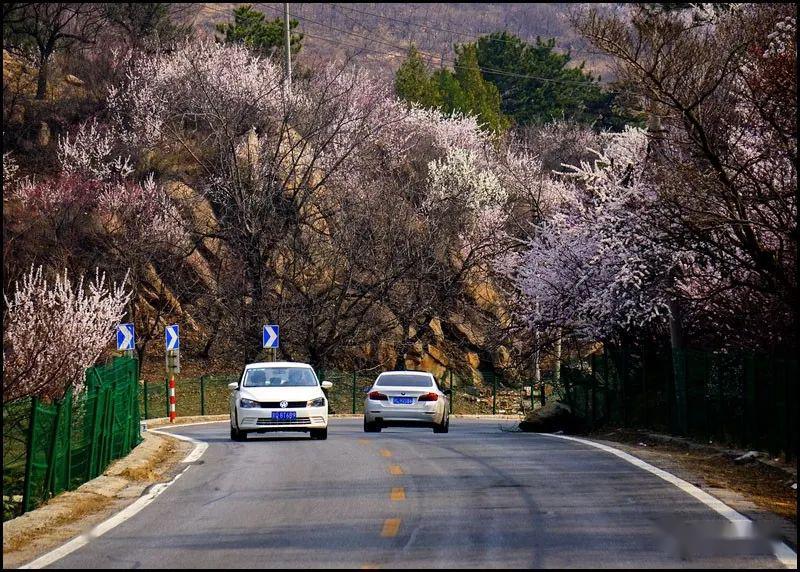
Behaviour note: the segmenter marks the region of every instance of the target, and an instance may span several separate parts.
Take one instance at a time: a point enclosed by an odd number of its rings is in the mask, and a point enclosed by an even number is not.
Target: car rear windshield
[[[317,380],[312,370],[308,368],[292,367],[287,367],[283,368],[253,368],[245,371],[243,383],[243,387],[281,387],[314,386],[318,385]]]
[[[375,385],[381,386],[394,387],[433,387],[433,383],[432,378],[426,375],[401,374],[380,375]]]

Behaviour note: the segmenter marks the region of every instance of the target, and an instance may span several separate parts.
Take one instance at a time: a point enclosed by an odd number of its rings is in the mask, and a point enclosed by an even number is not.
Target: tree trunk
[[[534,382],[531,391],[535,388],[538,388],[540,392],[540,402],[543,407],[546,403],[545,388],[542,383],[540,361],[539,338],[538,330],[534,332],[535,347],[534,358]]]
[[[682,325],[682,317],[680,305],[676,300],[671,300],[669,304],[670,316],[670,329],[675,400],[675,421],[677,432],[682,435],[686,434],[688,429],[687,416],[688,410],[686,380],[686,366]]]
[[[562,334],[560,326],[556,331],[556,339],[555,354],[556,360],[554,368],[554,374],[553,378],[555,387],[560,384],[561,370],[562,348]]]
[[[43,54],[40,58],[40,63],[37,81],[37,87],[36,100],[44,100],[46,96],[46,92],[49,73],[49,54]]]

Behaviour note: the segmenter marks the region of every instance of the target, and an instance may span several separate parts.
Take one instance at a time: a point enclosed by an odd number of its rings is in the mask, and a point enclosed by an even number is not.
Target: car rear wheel
[[[442,423],[434,425],[433,430],[434,433],[449,433],[449,416],[445,416]]]
[[[327,428],[322,429],[310,429],[310,435],[311,439],[323,440],[327,440]]]
[[[365,418],[364,423],[364,432],[380,432],[381,430],[380,426],[375,422],[367,422]]]

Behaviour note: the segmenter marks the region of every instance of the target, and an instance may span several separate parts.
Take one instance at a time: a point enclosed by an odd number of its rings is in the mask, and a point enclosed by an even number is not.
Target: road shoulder
[[[700,488],[735,510],[753,520],[759,529],[775,532],[793,550],[797,551],[796,504],[796,492],[791,489],[791,480],[796,479],[789,470],[769,464],[760,463],[736,464],[730,452],[718,447],[714,447],[672,439],[664,440],[653,434],[625,430],[597,433],[583,438],[616,448],[668,472]]]
[[[86,532],[134,502],[152,485],[170,480],[180,469],[181,461],[194,446],[190,443],[145,431],[142,442],[127,456],[112,463],[102,475],[82,485],[75,490],[60,494],[40,507],[21,516],[3,523],[3,568],[15,568],[33,560],[77,536]]]

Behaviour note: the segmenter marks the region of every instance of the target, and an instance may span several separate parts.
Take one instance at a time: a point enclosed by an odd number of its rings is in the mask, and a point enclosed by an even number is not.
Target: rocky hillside
[[[453,56],[453,44],[471,42],[482,35],[497,31],[509,31],[532,43],[538,37],[555,38],[559,47],[572,53],[577,64],[584,59],[588,69],[608,79],[610,69],[606,60],[588,50],[586,42],[575,33],[568,20],[570,3],[299,3],[290,5],[290,15],[299,21],[299,28],[305,35],[299,61],[310,64],[318,60],[343,59],[349,56],[377,74],[391,78],[412,42],[427,56],[431,67],[451,66]],[[203,3],[192,15],[196,28],[207,35],[213,35],[216,23],[228,20],[232,9],[241,3]],[[283,17],[283,3],[250,3],[271,18]]]

